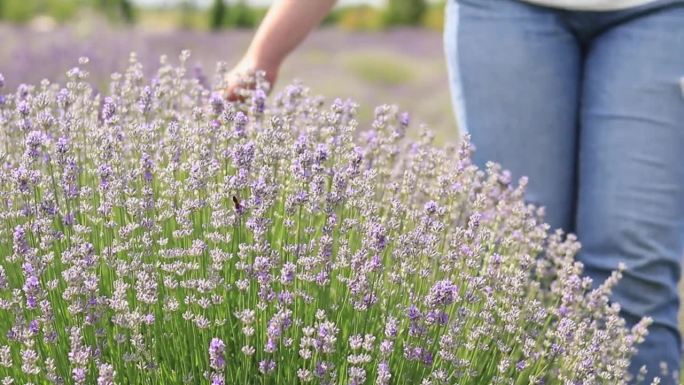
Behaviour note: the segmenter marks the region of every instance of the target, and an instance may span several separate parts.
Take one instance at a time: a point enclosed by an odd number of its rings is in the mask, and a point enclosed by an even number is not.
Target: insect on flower
[[[243,207],[240,202],[237,196],[233,195],[232,198],[233,203],[236,211],[237,212],[241,214],[243,213]]]

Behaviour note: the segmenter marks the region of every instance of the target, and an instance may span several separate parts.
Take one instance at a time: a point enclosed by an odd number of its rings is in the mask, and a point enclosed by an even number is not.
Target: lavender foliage
[[[404,139],[411,120],[395,106],[380,105],[369,128],[356,121],[354,102],[310,96],[304,86],[294,83],[269,101],[262,81],[240,101],[230,104],[214,92],[223,88],[224,65],[219,65],[214,90],[209,89],[185,67],[188,55],[183,53],[178,68],[163,61],[151,80],[133,55],[125,72],[112,75],[107,95],[98,94],[88,80],[85,59],[68,72],[65,86],[46,81],[3,92],[0,107],[0,379],[3,384],[246,384],[250,383],[375,384],[627,384],[629,359],[646,334],[647,318],[628,331],[609,295],[621,271],[595,290],[574,257],[580,246],[574,235],[548,231],[541,210],[524,202],[525,178],[513,185],[509,174],[494,163],[481,171],[470,162],[473,149],[465,137],[458,145],[436,146],[427,130],[416,140]]]

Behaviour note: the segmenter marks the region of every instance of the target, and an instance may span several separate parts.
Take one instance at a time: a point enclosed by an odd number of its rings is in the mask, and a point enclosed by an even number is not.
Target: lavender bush
[[[435,147],[427,130],[418,142],[403,139],[410,119],[391,105],[378,107],[371,128],[358,131],[353,102],[336,100],[329,105],[297,83],[267,102],[263,81],[242,101],[229,104],[185,71],[185,53],[178,68],[163,61],[154,79],[147,82],[135,57],[123,74],[113,74],[109,94],[99,96],[88,82],[84,63],[68,72],[65,88],[44,80],[39,86],[23,86],[0,95],[0,378],[3,384],[379,384],[626,384],[630,357],[646,333],[647,318],[629,331],[608,297],[620,271],[596,290],[573,257],[580,246],[575,236],[549,232],[541,211],[523,201],[525,178],[514,185],[509,174],[493,163],[483,172],[470,162],[472,148],[465,137],[458,146]],[[219,66],[215,85],[220,89],[225,67]]]

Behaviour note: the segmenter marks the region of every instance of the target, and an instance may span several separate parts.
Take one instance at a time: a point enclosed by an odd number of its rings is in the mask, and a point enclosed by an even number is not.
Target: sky
[[[145,6],[176,5],[180,4],[183,0],[133,0],[134,3],[140,5]],[[374,5],[383,5],[386,0],[338,0],[339,5],[367,4]],[[260,6],[266,6],[271,4],[274,0],[246,0],[248,4]],[[206,6],[212,2],[212,0],[190,0],[199,6]],[[236,0],[228,0],[232,2]]]

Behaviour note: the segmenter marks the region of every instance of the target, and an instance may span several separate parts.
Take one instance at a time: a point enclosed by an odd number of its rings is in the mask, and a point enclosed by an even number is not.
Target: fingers
[[[242,103],[247,98],[256,87],[263,88],[268,92],[276,79],[277,69],[266,70],[260,68],[258,70],[251,66],[247,67],[239,65],[227,75],[227,86],[223,91],[227,100],[231,102],[241,101]]]
[[[245,95],[245,90],[252,90],[256,87],[256,83],[254,75],[254,70],[242,70],[236,69],[228,75],[226,94],[226,99],[231,102],[238,101],[244,101]]]

